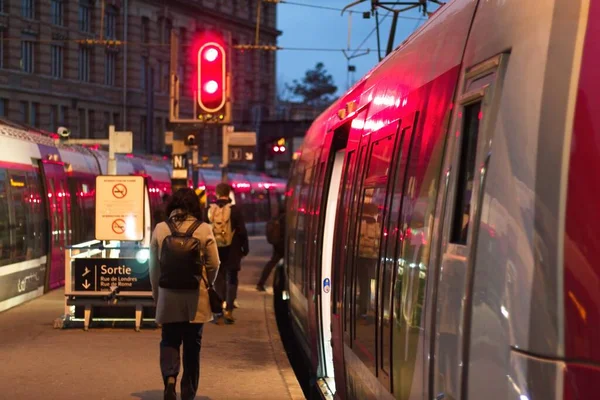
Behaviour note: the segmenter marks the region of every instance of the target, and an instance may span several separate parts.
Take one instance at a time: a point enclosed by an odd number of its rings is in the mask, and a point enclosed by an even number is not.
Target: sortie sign
[[[96,176],[96,203],[95,236],[96,240],[141,241],[144,237],[144,193],[145,187],[143,177],[139,176]]]
[[[104,259],[99,259],[90,258],[86,259],[74,259],[74,268],[73,291],[88,291],[92,292],[103,291],[111,291],[111,288],[117,287],[122,291],[130,291],[151,292],[151,287],[149,275],[149,262],[141,263],[134,258]]]

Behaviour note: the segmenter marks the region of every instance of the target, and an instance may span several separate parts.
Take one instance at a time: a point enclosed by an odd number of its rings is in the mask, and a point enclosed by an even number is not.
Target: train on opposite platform
[[[287,285],[276,288],[288,302],[290,323],[323,398],[354,399],[479,399],[555,400],[596,399],[600,390],[600,208],[595,200],[600,191],[600,24],[600,2],[585,0],[547,0],[543,2],[512,0],[453,0],[442,6],[430,19],[314,121],[308,132],[288,182],[285,268],[279,269]]]
[[[94,240],[95,228],[95,176],[107,173],[107,153],[98,149],[58,143],[49,135],[8,121],[0,120],[0,312],[62,286],[65,282],[65,251],[69,246]],[[234,191],[234,200],[243,212],[250,234],[263,234],[266,222],[277,214],[283,198],[285,182],[260,173],[251,172],[239,173],[229,172],[227,179]],[[170,160],[160,157],[143,157],[129,154],[117,156],[117,175],[138,175],[144,177],[149,207],[149,230],[153,228],[163,204],[163,195],[171,193],[171,178],[172,172]],[[216,185],[223,180],[221,170],[200,169],[197,176],[199,189],[206,191],[209,201],[214,200]]]

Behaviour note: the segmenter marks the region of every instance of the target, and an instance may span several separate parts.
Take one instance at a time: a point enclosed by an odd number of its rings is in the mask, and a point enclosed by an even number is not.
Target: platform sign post
[[[144,239],[145,216],[144,185],[144,178],[140,176],[129,176],[104,175],[96,177],[96,188],[95,205],[96,209],[95,222],[95,236],[96,240],[140,241]]]

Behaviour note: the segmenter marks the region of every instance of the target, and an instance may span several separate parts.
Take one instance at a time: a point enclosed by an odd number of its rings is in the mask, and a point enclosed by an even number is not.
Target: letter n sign
[[[172,157],[172,165],[173,169],[187,169],[187,159],[186,154],[174,154]]]

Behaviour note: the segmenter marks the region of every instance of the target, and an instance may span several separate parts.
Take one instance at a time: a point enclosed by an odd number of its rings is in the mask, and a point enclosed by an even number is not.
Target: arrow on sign
[[[84,277],[91,272],[86,266],[85,269],[85,270],[83,274],[82,273],[82,277]]]
[[[86,289],[87,289],[91,286],[89,282],[88,284],[87,278],[84,283],[84,284],[81,285]]]

